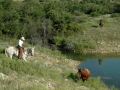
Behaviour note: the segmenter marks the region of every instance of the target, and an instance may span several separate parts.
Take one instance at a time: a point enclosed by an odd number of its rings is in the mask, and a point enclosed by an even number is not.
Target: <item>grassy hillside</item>
[[[74,43],[74,42],[83,44],[84,47],[83,52],[86,53],[109,53],[120,52],[120,35],[119,37],[120,29],[120,24],[119,26],[120,18],[118,17],[114,17],[114,19],[111,15],[107,14],[109,15],[98,16],[100,17],[95,17],[85,16],[85,15],[78,18],[82,18],[84,21],[84,22],[79,24],[82,29],[82,34],[81,32],[71,36],[69,36],[68,40],[70,43]],[[104,25],[101,29],[99,26],[99,20],[102,19],[103,19]],[[86,44],[86,48],[85,46]]]
[[[69,58],[64,54],[59,51],[55,49],[58,47],[62,47],[62,49],[67,50],[73,51],[75,53],[109,53],[120,52],[120,40],[119,42],[120,37],[119,32],[120,34],[120,27],[119,0],[109,2],[101,0],[99,2],[96,0],[79,0],[82,3],[78,3],[78,0],[71,0],[65,1],[67,0],[56,0],[55,2],[51,2],[46,0],[39,0],[41,2],[35,3],[39,1],[37,0],[25,0],[25,2],[11,2],[11,0],[6,1],[2,0],[0,3],[1,7],[1,11],[0,15],[1,19],[0,28],[0,90],[59,90],[119,90],[113,86],[109,87],[102,82],[99,77],[95,78],[91,76],[88,80],[83,83],[81,79],[77,82],[73,81],[78,77],[76,74],[77,70],[77,66],[81,63],[82,60],[79,61]],[[35,56],[28,56],[27,62],[20,60],[15,57],[11,60],[7,57],[6,57],[4,53],[4,49],[9,45],[17,45],[17,39],[22,35],[26,37],[25,47],[35,45]],[[44,48],[39,46],[44,46],[44,45],[48,47],[49,44],[53,44],[53,50]],[[104,25],[101,29],[99,26],[99,20],[103,18]],[[115,13],[112,16],[111,13]]]
[[[99,77],[97,78],[95,78],[91,76],[88,80],[83,83],[81,79],[77,82],[74,81],[79,77],[76,74],[77,70],[77,66],[81,63],[81,61],[77,61],[75,60],[69,59],[59,51],[55,50],[55,51],[48,49],[36,46],[35,51],[35,56],[28,56],[27,61],[27,62],[20,60],[15,57],[11,60],[7,57],[5,56],[4,51],[4,50],[6,43],[2,43],[2,45],[0,44],[0,85],[0,90],[118,90],[113,86],[108,88],[100,79]]]
[[[81,63],[82,60],[79,61],[69,58],[65,55],[60,52],[61,51],[47,49],[39,46],[35,46],[35,56],[28,56],[27,60],[29,62],[25,62],[21,60],[18,60],[15,56],[12,61],[7,57],[5,56],[4,51],[5,47],[9,45],[17,45],[17,41],[18,40],[5,37],[2,37],[0,41],[0,90],[49,90],[53,90],[51,89],[58,90],[119,90],[113,86],[109,87],[104,84],[100,79],[99,77],[95,78],[91,76],[88,80],[83,83],[81,79],[77,82],[73,81],[78,77],[76,74],[77,70],[77,66]],[[119,39],[120,27],[119,25],[120,19],[119,17],[116,17],[112,18],[111,15],[106,15],[98,17],[93,17],[95,18],[88,16],[84,15],[78,18],[82,18],[83,22],[79,24],[82,30],[82,34],[81,32],[73,35],[66,38],[68,42],[72,43],[77,42],[75,43],[80,43],[84,45],[89,44],[86,46],[90,46],[91,48],[87,49],[83,49],[84,54],[85,53],[109,53],[118,52],[120,51],[119,47],[120,43]],[[101,29],[99,26],[99,20],[103,18],[104,24],[104,25]],[[27,39],[26,38],[25,47],[32,46],[27,43]]]

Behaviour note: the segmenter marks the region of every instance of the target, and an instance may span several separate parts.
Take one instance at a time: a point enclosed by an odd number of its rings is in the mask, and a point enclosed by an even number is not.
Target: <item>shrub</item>
[[[52,41],[55,45],[60,46],[63,39],[63,37],[58,36],[54,36],[56,37],[53,37]]]
[[[120,13],[114,13],[110,16],[113,17],[120,17]]]
[[[90,15],[94,17],[100,16],[100,14],[96,12],[91,12]]]
[[[62,43],[63,48],[66,50],[71,51],[75,53],[82,53],[84,49],[92,49],[96,48],[96,47],[95,43],[93,43],[89,41],[79,41],[81,40],[77,41],[78,40],[74,41],[66,39],[64,39],[64,41]]]

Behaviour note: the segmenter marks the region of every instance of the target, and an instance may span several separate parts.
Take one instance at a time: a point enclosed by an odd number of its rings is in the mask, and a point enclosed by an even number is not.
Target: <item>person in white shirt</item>
[[[21,59],[24,49],[23,44],[25,40],[25,38],[23,37],[21,37],[18,42],[18,50],[19,48],[18,58]]]

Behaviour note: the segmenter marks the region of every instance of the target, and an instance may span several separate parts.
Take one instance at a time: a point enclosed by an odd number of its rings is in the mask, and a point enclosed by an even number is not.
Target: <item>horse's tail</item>
[[[8,58],[7,48],[5,50],[5,54]]]

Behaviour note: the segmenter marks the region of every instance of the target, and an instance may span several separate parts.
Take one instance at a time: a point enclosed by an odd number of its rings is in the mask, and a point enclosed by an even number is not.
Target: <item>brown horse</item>
[[[102,27],[103,27],[103,20],[101,19],[99,23],[99,26]]]
[[[78,69],[77,75],[78,74],[79,75],[81,75],[81,77],[84,83],[85,79],[86,81],[90,76],[90,71],[86,68],[82,69]]]

